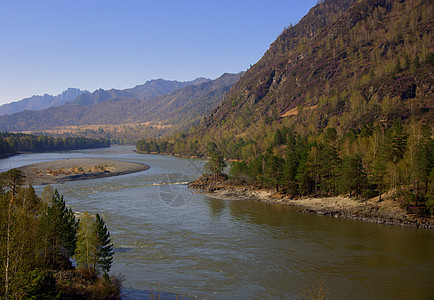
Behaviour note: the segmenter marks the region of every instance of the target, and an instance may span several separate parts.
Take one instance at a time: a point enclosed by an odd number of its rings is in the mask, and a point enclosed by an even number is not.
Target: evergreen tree
[[[264,181],[265,183],[268,188],[276,188],[277,193],[279,191],[279,187],[282,182],[282,178],[283,178],[282,174],[284,161],[283,159],[277,156],[273,155],[269,155],[265,160],[264,177]]]
[[[76,234],[79,224],[76,220],[72,210],[67,208],[63,198],[56,189],[52,198],[52,202],[51,206],[47,207],[41,218],[41,234],[44,246],[44,262],[55,268],[63,268],[65,263],[69,263],[69,259],[73,256],[76,245]]]
[[[96,220],[95,218],[96,225],[96,229],[98,244],[97,248],[98,252],[98,259],[97,264],[102,271],[106,275],[110,271],[113,259],[113,245],[111,242],[110,234],[108,230],[102,217],[98,214],[96,214]]]
[[[224,161],[223,155],[222,155],[216,150],[212,151],[211,150],[209,162],[208,160],[204,168],[214,176],[215,180],[217,180],[219,175],[221,174],[226,166],[226,164]]]
[[[78,267],[86,269],[91,276],[96,276],[101,270],[106,277],[110,271],[113,258],[113,244],[111,243],[110,234],[102,217],[97,213],[95,217],[86,212],[85,212],[80,219],[80,224],[78,232],[77,248],[74,256],[77,262]]]
[[[416,146],[415,160],[416,176],[417,177],[415,186],[416,192],[416,200],[426,201],[428,196],[429,186],[433,182],[430,182],[430,176],[432,172],[434,163],[434,141],[431,136],[431,128],[427,126],[423,128],[423,136],[419,143]]]
[[[322,194],[330,195],[331,194],[333,195],[337,193],[337,182],[338,170],[337,170],[340,160],[337,153],[337,149],[335,147],[327,145],[321,145],[318,157],[319,186]]]
[[[290,130],[288,137],[286,148],[286,155],[284,164],[283,169],[283,185],[287,193],[295,196],[298,192],[297,171],[300,161],[300,157],[297,151],[297,146],[301,144],[296,140],[294,132]]]
[[[236,161],[231,163],[231,166],[229,174],[231,178],[238,179],[245,179],[248,175],[248,166],[245,161]]]
[[[355,192],[355,196],[358,197],[362,192],[366,185],[366,174],[362,162],[362,156],[359,154],[355,154],[357,155],[346,157],[343,161],[341,168],[341,174],[340,181],[341,191],[345,193],[349,192],[349,196],[352,197],[352,193]]]
[[[407,135],[406,131],[400,122],[396,122],[386,133],[385,144],[388,150],[389,158],[395,164],[403,158],[404,153],[406,149],[408,135]]]

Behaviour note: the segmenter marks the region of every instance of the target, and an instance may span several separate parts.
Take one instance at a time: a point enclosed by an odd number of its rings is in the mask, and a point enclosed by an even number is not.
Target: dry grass
[[[91,125],[69,126],[61,126],[49,129],[45,129],[43,132],[46,134],[54,135],[61,134],[74,134],[88,130],[96,131],[102,129],[102,130],[111,132],[116,131],[120,132],[126,127],[136,127],[137,125],[147,127],[151,127],[161,129],[169,128],[173,125],[163,125],[156,123],[147,122],[145,123],[130,123],[115,125]],[[19,131],[20,133],[31,134],[35,133],[35,131]],[[36,131],[37,133],[41,131]]]
[[[85,167],[85,170],[83,167],[79,166],[74,166],[70,168],[66,169],[65,168],[53,169],[48,169],[45,171],[46,172],[35,169],[32,171],[39,176],[43,176],[46,175],[50,176],[69,175],[73,175],[89,173],[109,172],[113,172],[114,166],[106,164],[98,164],[100,165],[96,165],[89,167]]]

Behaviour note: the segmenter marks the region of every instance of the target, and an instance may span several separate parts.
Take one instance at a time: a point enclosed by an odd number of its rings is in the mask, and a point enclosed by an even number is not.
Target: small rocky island
[[[150,168],[149,166],[141,163],[100,158],[80,158],[76,159],[68,159],[37,163],[20,167],[18,169],[24,173],[26,177],[26,184],[39,185],[62,183],[68,181],[83,180],[114,176],[144,171]]]

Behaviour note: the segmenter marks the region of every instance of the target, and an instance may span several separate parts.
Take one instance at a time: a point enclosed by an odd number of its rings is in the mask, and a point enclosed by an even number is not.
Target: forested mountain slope
[[[300,133],[316,133],[327,127],[335,127],[341,136],[350,128],[359,128],[368,123],[377,121],[389,127],[396,119],[407,120],[412,117],[432,123],[434,53],[433,40],[433,2],[428,0],[399,1],[395,0],[326,0],[318,4],[296,25],[285,30],[270,47],[259,62],[252,66],[226,96],[224,102],[206,119],[196,137],[212,136],[218,139],[225,137],[254,137],[264,132],[263,128],[275,128],[283,125],[292,126]]]
[[[137,149],[143,152],[158,152],[210,157],[207,167],[213,182],[219,181],[225,158],[235,159],[229,173],[230,180],[244,187],[264,188],[294,197],[309,196],[345,196],[370,199],[375,203],[385,198],[399,204],[412,214],[423,215],[434,215],[434,141],[432,137],[433,117],[434,61],[433,32],[434,2],[429,0],[365,0],[351,1],[327,0],[319,3],[296,25],[285,30],[256,65],[250,68],[225,96],[225,100],[193,131],[159,139],[143,139],[137,143]]]
[[[152,122],[160,122],[171,125],[175,124],[184,125],[199,120],[221,102],[224,93],[240,78],[241,74],[225,74],[215,80],[198,79],[190,84],[169,94],[156,97],[146,98],[146,95],[162,93],[168,89],[155,89],[149,86],[145,88],[140,86],[132,89],[120,91],[113,90],[107,91],[99,90],[91,94],[83,95],[72,102],[60,107],[55,107],[41,111],[25,111],[20,113],[0,117],[0,131],[31,131],[45,130],[62,126],[121,124]]]

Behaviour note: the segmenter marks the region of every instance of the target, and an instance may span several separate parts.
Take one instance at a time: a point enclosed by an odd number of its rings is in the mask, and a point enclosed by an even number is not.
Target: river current
[[[310,291],[324,288],[333,299],[428,299],[434,295],[434,231],[374,224],[359,221],[298,213],[296,207],[266,204],[248,200],[218,200],[186,190],[186,182],[194,179],[202,173],[204,162],[200,160],[184,159],[170,156],[137,154],[132,146],[112,146],[111,148],[34,154],[24,154],[0,160],[0,171],[28,164],[58,159],[100,157],[145,163],[151,167],[148,171],[114,177],[71,182],[54,185],[64,197],[68,205],[77,212],[101,213],[108,227],[116,250],[111,273],[124,275],[125,299],[143,299],[161,293],[163,299],[179,298],[188,299],[288,299],[304,298]],[[39,194],[43,187],[37,185],[36,190]]]

